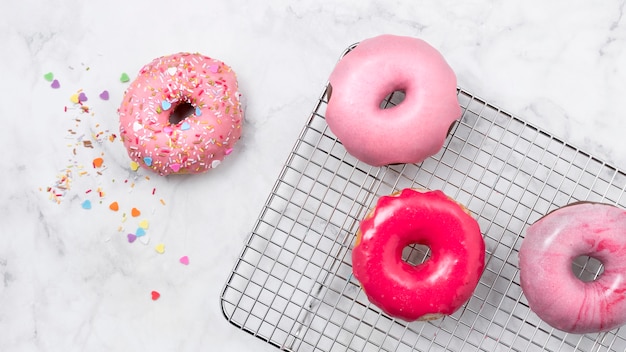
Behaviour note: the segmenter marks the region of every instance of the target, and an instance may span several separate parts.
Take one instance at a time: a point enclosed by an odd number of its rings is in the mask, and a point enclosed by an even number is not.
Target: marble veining
[[[441,1],[287,1],[258,2],[242,1],[126,1],[86,2],[75,0],[1,2],[0,42],[5,50],[0,57],[2,139],[0,198],[0,351],[195,351],[199,350],[274,351],[273,347],[232,327],[222,316],[218,296],[280,169],[340,54],[350,44],[381,33],[419,36],[440,50],[456,72],[461,87],[621,169],[626,169],[623,102],[626,93],[626,24],[623,17],[625,0],[594,2],[575,0],[508,2],[481,0],[471,2]],[[118,80],[124,71],[133,78],[142,65],[159,56],[181,51],[199,52],[223,60],[237,72],[246,110],[243,136],[229,160],[205,175],[162,178],[148,171],[133,171],[118,135],[117,109],[127,84]],[[57,203],[47,191],[70,168],[74,182]],[[69,100],[78,92],[87,94],[88,113]],[[127,234],[136,232],[144,220],[149,224],[145,234],[130,244]],[[55,90],[43,75],[51,71],[61,86]],[[92,159],[103,157],[103,167],[93,168]],[[108,209],[113,200],[119,203],[119,211]],[[105,89],[110,94],[107,101],[98,97]],[[180,264],[181,256],[189,256],[189,265]],[[132,207],[141,210],[141,216],[132,217]],[[157,301],[151,299],[152,290],[161,293]],[[84,209],[85,200],[90,200],[91,209]],[[163,243],[163,254],[154,248]]]

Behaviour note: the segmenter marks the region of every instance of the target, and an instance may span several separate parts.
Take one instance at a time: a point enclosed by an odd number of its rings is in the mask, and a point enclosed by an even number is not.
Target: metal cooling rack
[[[293,148],[226,284],[221,297],[223,313],[233,325],[285,351],[595,351],[626,351],[626,328],[601,334],[571,335],[551,328],[530,310],[519,283],[518,252],[526,227],[551,210],[578,200],[602,201],[626,207],[626,174],[586,153],[461,89],[457,96],[463,111],[462,119],[454,125],[442,151],[421,163],[372,168],[349,155],[327,126],[324,117],[327,103],[324,92]],[[486,267],[472,298],[455,314],[435,321],[408,323],[390,318],[369,302],[352,274],[351,251],[360,219],[372,208],[378,197],[408,187],[440,189],[467,207],[478,221],[486,243]],[[592,259],[579,257],[572,268],[583,280],[591,280],[601,273],[603,265]],[[429,256],[422,246],[405,249],[404,259],[418,264]],[[403,99],[401,93],[394,93],[383,103],[394,105]]]

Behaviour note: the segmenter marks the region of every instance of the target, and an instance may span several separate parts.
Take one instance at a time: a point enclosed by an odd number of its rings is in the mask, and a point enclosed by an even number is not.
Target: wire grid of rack
[[[626,351],[626,328],[599,334],[573,335],[556,330],[540,320],[529,308],[519,283],[518,252],[526,227],[551,210],[578,200],[604,202],[626,207],[626,174],[617,169],[459,88],[458,99],[463,111],[462,118],[453,126],[442,151],[421,163],[371,167],[350,156],[325,124],[326,90],[321,96],[310,118],[299,136],[224,288],[221,298],[223,313],[230,323],[279,348],[289,351]],[[388,317],[367,300],[352,272],[351,251],[360,219],[372,208],[379,197],[407,187],[439,189],[466,206],[477,220],[486,243],[486,267],[471,299],[453,315],[434,321],[409,323]],[[602,264],[592,258],[579,257],[572,265],[574,272],[583,280],[592,280],[603,271]],[[427,248],[416,245],[404,250],[403,259],[416,265],[429,257]],[[395,105],[403,99],[401,91],[387,97],[384,105]]]

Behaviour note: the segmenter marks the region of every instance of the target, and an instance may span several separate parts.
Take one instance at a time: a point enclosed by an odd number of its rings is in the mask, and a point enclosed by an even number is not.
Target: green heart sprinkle
[[[128,82],[130,79],[127,73],[122,73],[120,79],[121,82],[124,83]]]
[[[51,72],[46,73],[44,76],[43,76],[46,81],[51,82],[52,82],[54,78],[54,74]]]

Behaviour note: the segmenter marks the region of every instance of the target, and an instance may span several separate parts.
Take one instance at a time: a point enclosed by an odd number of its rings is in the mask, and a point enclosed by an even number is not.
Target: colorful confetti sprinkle
[[[164,253],[165,249],[165,245],[163,243],[159,243],[159,244],[155,246],[155,249],[157,253],[162,254]]]
[[[79,96],[78,94],[74,94],[70,96],[70,101],[75,104],[78,104],[79,102]]]
[[[141,228],[138,228],[135,233],[135,236],[138,237],[142,237],[146,235],[146,233],[145,229]]]
[[[120,78],[120,82],[125,83],[130,81],[130,78],[127,73],[125,73],[125,72],[121,74]]]
[[[51,88],[56,89],[60,88],[60,82],[56,79],[54,79],[51,84]]]
[[[109,209],[113,211],[117,211],[119,210],[119,206],[118,202],[115,201],[111,203],[110,202]]]
[[[189,260],[188,256],[182,256],[179,260],[180,263],[184,265],[189,265]]]
[[[98,157],[98,158],[93,159],[92,164],[94,168],[100,168],[103,164],[104,161],[103,158]]]
[[[101,99],[106,101],[109,100],[109,92],[106,90],[102,91],[99,95],[99,96]]]
[[[54,74],[51,72],[47,72],[49,73],[44,74],[44,76],[43,76],[46,81],[51,82],[52,82],[54,78]]]
[[[133,217],[137,217],[141,215],[141,211],[140,210],[136,208],[132,208],[131,211],[131,216]]]
[[[133,243],[137,238],[138,237],[134,234],[131,233],[127,234],[127,238],[129,243]]]
[[[78,96],[79,103],[80,102],[84,102],[88,100],[88,99],[84,92],[81,92]]]
[[[139,168],[139,164],[137,162],[133,161],[130,162],[130,167],[132,171],[137,171]]]
[[[91,206],[91,202],[90,200],[86,200],[82,202],[81,205],[82,208],[87,210],[91,209],[92,205]]]
[[[155,301],[159,299],[160,297],[160,293],[156,291],[151,291],[151,297],[153,301]]]
[[[147,219],[144,219],[139,222],[138,226],[143,229],[148,229],[149,227],[149,223]]]

